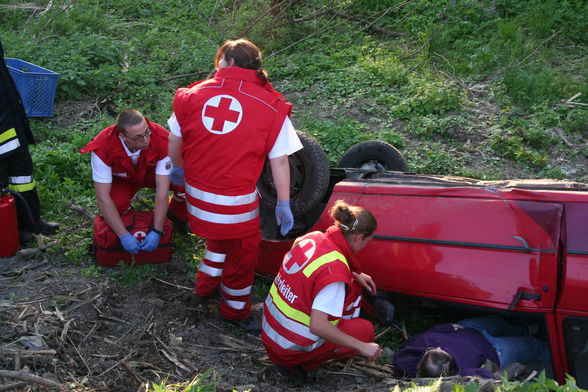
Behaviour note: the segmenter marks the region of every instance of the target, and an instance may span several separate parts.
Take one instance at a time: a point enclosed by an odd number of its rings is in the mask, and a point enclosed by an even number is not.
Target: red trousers
[[[155,179],[151,178],[146,180],[141,183],[134,183],[118,180],[114,177],[111,187],[110,196],[116,206],[119,214],[123,214],[129,211],[131,206],[131,200],[138,191],[143,188],[148,188],[155,189]],[[169,208],[181,219],[187,219],[187,214],[184,195],[178,188],[171,184],[170,189],[175,192],[170,202]]]
[[[283,367],[290,367],[299,366],[305,370],[311,370],[320,366],[329,360],[334,359],[342,359],[351,358],[359,354],[357,351],[331,343],[327,341],[318,348],[310,352],[297,355],[287,358],[267,350],[267,354],[271,361]],[[375,328],[371,322],[361,318],[357,317],[349,320],[343,318],[336,327],[341,331],[359,340],[367,343],[373,341],[375,334]]]
[[[220,317],[231,320],[239,320],[246,319],[250,314],[250,295],[254,279],[254,271],[257,261],[261,236],[259,232],[247,238],[222,240],[207,240],[207,247],[204,257],[200,262],[195,284],[195,293],[200,296],[209,296],[219,290],[222,298],[220,308]]]

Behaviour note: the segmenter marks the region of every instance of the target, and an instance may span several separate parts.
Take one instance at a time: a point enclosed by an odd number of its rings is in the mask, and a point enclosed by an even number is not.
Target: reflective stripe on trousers
[[[198,271],[208,275],[212,277],[219,277],[222,275],[224,263],[227,254],[216,253],[209,250],[205,250],[204,258],[200,262]]]
[[[301,346],[294,343],[279,334],[276,330],[271,327],[267,321],[265,317],[263,317],[262,322],[262,328],[268,337],[278,345],[283,348],[288,350],[309,352],[314,350],[324,344],[325,340],[321,338],[313,344],[306,346]]]

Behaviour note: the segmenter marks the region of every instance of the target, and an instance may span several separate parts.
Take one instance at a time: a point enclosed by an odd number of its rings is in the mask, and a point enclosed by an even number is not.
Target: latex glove
[[[137,254],[140,250],[140,244],[138,240],[132,235],[128,233],[119,237],[122,246],[124,250],[131,254]]]
[[[183,167],[175,168],[174,166],[171,171],[169,177],[171,183],[177,186],[184,186],[184,171]]]
[[[160,241],[161,235],[157,233],[154,231],[150,231],[147,235],[145,239],[140,243],[140,249],[143,251],[150,252],[155,250],[158,246]]]
[[[280,227],[280,232],[283,237],[292,229],[294,221],[293,215],[290,206],[289,200],[278,200],[278,202],[275,210],[276,220],[277,223]]]

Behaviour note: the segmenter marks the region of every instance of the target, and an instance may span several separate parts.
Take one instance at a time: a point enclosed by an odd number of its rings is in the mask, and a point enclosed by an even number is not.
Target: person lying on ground
[[[458,375],[463,376],[478,376],[486,378],[493,378],[494,374],[489,370],[482,367],[488,360],[502,368],[514,362],[524,363],[531,361],[551,362],[548,343],[528,334],[531,329],[525,325],[515,325],[496,315],[488,315],[480,317],[462,320],[455,324],[446,323],[435,326],[409,340],[398,351],[395,357],[395,368],[399,375],[412,378],[417,377],[434,377]]]

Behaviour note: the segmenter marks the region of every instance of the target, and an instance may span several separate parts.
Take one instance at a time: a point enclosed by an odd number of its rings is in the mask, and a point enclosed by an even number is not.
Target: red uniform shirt
[[[257,76],[256,71],[235,67],[220,69],[213,78],[178,90],[174,99],[173,110],[181,129],[188,212],[193,233],[209,239],[221,239],[242,238],[253,234],[259,230],[259,216],[257,195],[255,187],[266,158],[278,135],[285,118],[290,115],[291,105],[267,83]]]
[[[104,129],[91,141],[84,147],[80,149],[80,153],[87,153],[92,151],[108,166],[112,169],[113,180],[115,179],[132,183],[142,183],[146,180],[154,178],[157,162],[168,156],[168,137],[169,133],[165,128],[158,124],[146,121],[151,131],[149,147],[140,154],[138,164],[134,166],[131,159],[126,152],[120,139],[117,124]]]

